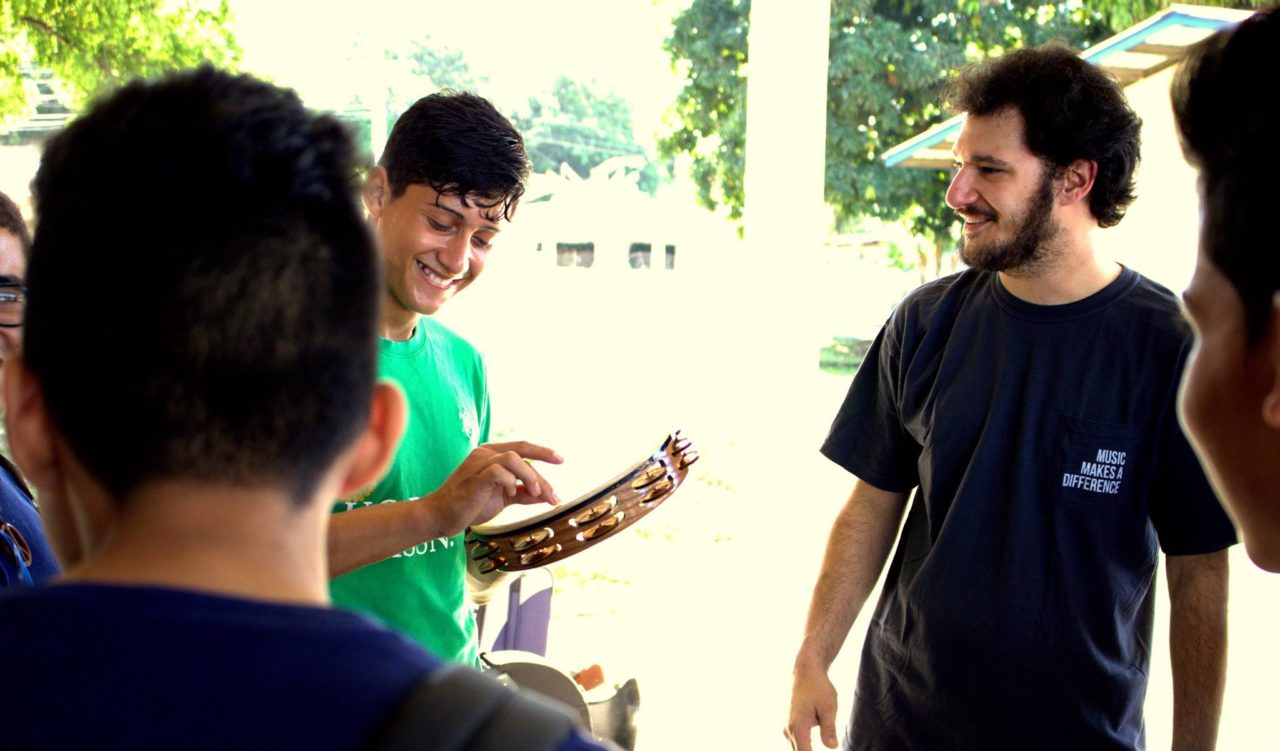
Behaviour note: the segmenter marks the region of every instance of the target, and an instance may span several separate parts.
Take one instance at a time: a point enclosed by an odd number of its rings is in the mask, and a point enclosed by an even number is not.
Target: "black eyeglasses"
[[[13,281],[0,281],[0,327],[18,327],[23,324],[27,297],[27,289],[21,282]]]

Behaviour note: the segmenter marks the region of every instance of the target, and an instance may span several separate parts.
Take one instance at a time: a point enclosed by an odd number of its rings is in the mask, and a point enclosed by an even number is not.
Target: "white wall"
[[[29,223],[32,219],[32,208],[30,200],[29,185],[34,176],[39,163],[40,153],[39,147],[32,145],[25,146],[0,147],[0,192],[4,192],[22,208]]]
[[[1136,176],[1138,196],[1122,222],[1115,227],[1098,233],[1099,249],[1179,293],[1190,279],[1195,257],[1199,222],[1195,172],[1183,157],[1178,142],[1169,97],[1169,87],[1176,67],[1171,67],[1126,89],[1131,105],[1142,119],[1142,159]]]

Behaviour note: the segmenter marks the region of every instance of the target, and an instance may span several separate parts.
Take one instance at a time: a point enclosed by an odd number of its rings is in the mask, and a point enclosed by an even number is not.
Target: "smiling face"
[[[1053,215],[1055,182],[1051,173],[1025,145],[1023,116],[1014,108],[1006,108],[993,115],[967,117],[955,146],[956,171],[947,193],[947,202],[964,220],[961,258],[970,266],[991,272],[1033,267],[1044,259],[1047,245],[1061,230]]]
[[[410,184],[401,195],[393,198],[383,169],[378,167],[371,175],[364,194],[365,204],[374,223],[374,232],[385,263],[387,293],[384,302],[383,335],[401,341],[411,335],[418,316],[435,314],[442,305],[472,283],[483,271],[487,256],[500,229],[498,210],[483,207],[474,200],[463,201],[461,196],[439,193],[428,185]]]
[[[0,228],[0,278],[22,281],[25,277],[26,261],[21,242],[15,234]],[[18,350],[21,339],[21,327],[0,327],[0,365]]]
[[[18,237],[8,230],[0,229],[0,279],[25,280],[26,258],[21,242]],[[20,350],[22,327],[0,327],[0,366]],[[0,391],[0,410],[4,407],[3,391]],[[4,382],[0,372],[0,385]]]

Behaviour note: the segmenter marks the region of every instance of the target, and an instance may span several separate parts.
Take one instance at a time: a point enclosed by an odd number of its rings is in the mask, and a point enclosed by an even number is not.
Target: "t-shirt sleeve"
[[[476,407],[479,425],[479,444],[487,444],[490,440],[491,417],[490,410],[490,395],[487,382],[487,373],[483,357],[477,353],[476,360],[477,385],[475,390],[477,403]]]
[[[901,306],[876,336],[853,380],[852,384],[821,448],[822,454],[862,480],[883,490],[905,493],[918,484],[917,462],[921,448],[903,426],[900,409],[900,394],[902,351],[901,343],[905,317]]]
[[[1168,399],[1169,406],[1162,422],[1166,433],[1161,465],[1152,486],[1149,498],[1149,514],[1163,551],[1168,555],[1191,555],[1215,552],[1229,547],[1237,542],[1235,529],[1222,507],[1176,418],[1175,398]],[[1185,350],[1178,371],[1185,365],[1186,354]]]

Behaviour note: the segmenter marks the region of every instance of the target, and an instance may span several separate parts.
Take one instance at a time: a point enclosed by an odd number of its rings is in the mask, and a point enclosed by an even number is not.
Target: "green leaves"
[[[198,0],[8,0],[0,10],[0,75],[5,83],[0,88],[0,116],[25,112],[28,106],[21,82],[21,63],[52,71],[70,93],[73,107],[135,76],[152,76],[206,61],[225,66],[234,65],[240,53],[228,24],[230,14],[225,0],[215,4]]]
[[[731,219],[740,219],[743,206],[742,180],[744,171],[747,34],[749,3],[741,0],[695,0],[677,18],[665,48],[672,57],[674,70],[683,74],[686,82],[674,105],[676,128],[658,142],[659,154],[666,159],[685,153],[692,157],[691,169],[700,201],[708,208],[726,207]]]
[[[513,114],[513,122],[524,135],[534,172],[559,171],[561,164],[566,164],[583,178],[589,176],[593,168],[615,157],[635,157],[636,169],[641,170],[638,185],[643,190],[654,191],[659,179],[657,168],[634,137],[630,107],[624,98],[611,91],[603,91],[592,85],[561,76],[553,83],[549,98],[529,98],[527,111]]]
[[[1166,0],[1109,0],[1105,2],[1028,2],[1024,0],[831,0],[826,161],[826,199],[833,208],[841,231],[864,216],[907,222],[917,234],[950,248],[954,217],[943,201],[949,177],[947,171],[885,167],[879,158],[886,150],[950,116],[941,103],[947,78],[965,63],[1012,49],[1058,39],[1081,49],[1168,6]],[[677,18],[666,46],[675,70],[684,74],[685,84],[673,107],[677,128],[659,143],[663,156],[690,155],[700,197],[709,207],[724,206],[732,218],[741,218],[749,3],[738,0],[696,0]],[[1263,0],[1211,0],[1212,4],[1257,6]]]

